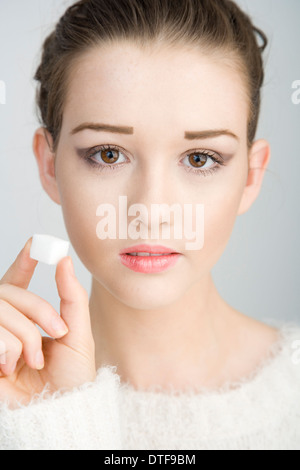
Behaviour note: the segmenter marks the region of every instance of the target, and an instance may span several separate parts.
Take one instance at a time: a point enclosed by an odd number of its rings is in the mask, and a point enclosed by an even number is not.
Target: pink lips
[[[175,265],[181,255],[180,253],[176,252],[172,249],[164,246],[154,245],[148,245],[144,244],[142,245],[138,245],[123,249],[120,253],[120,259],[123,265],[136,272],[147,273],[156,273],[161,272]],[[128,253],[142,253],[161,254],[165,254],[162,256],[139,256],[131,255]]]

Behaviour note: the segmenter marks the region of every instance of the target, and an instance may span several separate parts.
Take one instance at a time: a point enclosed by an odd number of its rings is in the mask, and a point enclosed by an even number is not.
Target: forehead
[[[133,44],[122,43],[114,45],[95,47],[76,59],[70,70],[63,118],[72,126],[84,121],[99,120],[138,127],[153,125],[174,128],[190,128],[195,125],[205,128],[213,128],[220,127],[233,129],[240,134],[246,130],[249,104],[244,80],[232,61],[223,59],[220,54],[205,54],[195,49],[162,47],[154,49],[141,49]]]

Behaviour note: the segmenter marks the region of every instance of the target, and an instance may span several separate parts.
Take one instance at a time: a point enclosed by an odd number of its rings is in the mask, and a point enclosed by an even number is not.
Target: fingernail
[[[9,375],[12,375],[15,371],[17,363],[18,362],[14,362],[9,369]]]
[[[52,319],[51,325],[55,333],[55,337],[59,338],[67,334],[68,332],[68,328],[60,317],[59,317]]]
[[[37,352],[35,359],[36,369],[40,370],[41,369],[44,367],[44,357],[42,351],[38,351],[40,352]]]
[[[24,246],[23,245],[23,250],[25,247],[25,249],[30,245],[32,241],[32,237],[30,237],[26,242]]]

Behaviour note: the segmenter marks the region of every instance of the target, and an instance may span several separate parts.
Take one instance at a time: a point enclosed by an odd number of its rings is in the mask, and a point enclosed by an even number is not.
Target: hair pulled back
[[[253,142],[257,127],[261,101],[261,89],[264,78],[264,72],[262,54],[268,42],[264,33],[254,26],[250,18],[232,0],[80,0],[68,8],[56,25],[54,30],[43,42],[41,62],[36,71],[34,78],[38,83],[36,98],[40,122],[50,133],[53,139],[53,152],[57,149],[62,123],[64,106],[70,74],[74,60],[94,46],[111,44],[124,40],[129,40],[142,47],[153,44],[164,45],[188,45],[210,53],[221,52],[223,57],[235,57],[235,61],[244,77],[249,101],[248,134],[248,148]],[[257,43],[259,35],[261,44]]]

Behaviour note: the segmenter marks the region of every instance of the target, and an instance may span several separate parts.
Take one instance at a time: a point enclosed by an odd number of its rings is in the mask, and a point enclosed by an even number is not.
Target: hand
[[[60,298],[60,316],[48,302],[27,290],[36,266],[38,262],[30,258],[31,237],[3,277],[0,282],[0,401],[7,400],[10,406],[17,400],[24,404],[28,403],[34,394],[40,393],[48,383],[50,393],[62,389],[69,389],[94,380],[96,376],[95,355],[95,347],[91,329],[88,293],[81,285],[76,277],[72,272],[73,265],[71,257],[65,257],[57,265],[55,278]],[[36,325],[37,325],[51,337],[43,337]]]

